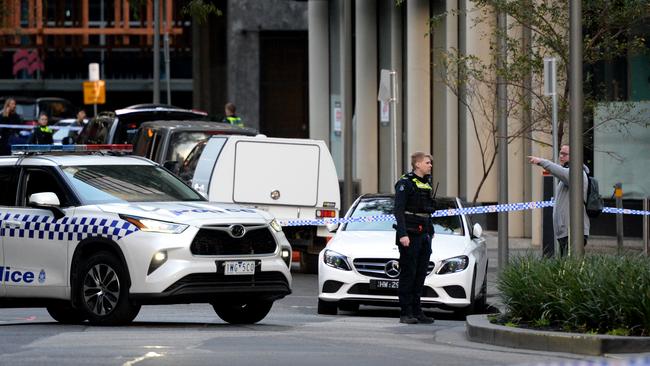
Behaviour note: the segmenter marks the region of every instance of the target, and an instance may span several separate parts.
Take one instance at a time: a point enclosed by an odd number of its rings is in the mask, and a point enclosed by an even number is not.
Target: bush
[[[509,266],[500,273],[497,284],[503,303],[507,308],[506,321],[516,320],[525,324],[536,327],[547,324],[550,328],[584,332],[595,332],[603,334],[622,334],[624,330],[628,330],[630,335],[650,336],[650,261],[647,257],[630,256],[616,256],[599,254],[587,256],[583,259],[567,258],[542,259],[531,255],[514,258]]]

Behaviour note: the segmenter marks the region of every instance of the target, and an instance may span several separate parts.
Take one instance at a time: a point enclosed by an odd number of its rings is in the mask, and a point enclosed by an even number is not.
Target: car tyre
[[[67,302],[62,302],[60,303],[52,304],[46,307],[47,311],[53,319],[60,323],[67,324],[78,324],[83,322],[87,320],[87,316],[83,310],[72,307],[71,303]]]
[[[132,303],[129,298],[128,279],[124,266],[113,254],[106,252],[97,252],[81,263],[77,286],[77,292],[82,309],[86,314],[90,323],[94,325],[118,325],[130,323],[138,314],[140,306]]]
[[[318,314],[325,315],[337,315],[338,310],[338,306],[337,302],[329,302],[319,299],[318,302],[318,306],[317,310]]]
[[[223,320],[231,324],[254,324],[264,319],[271,309],[274,301],[262,300],[257,300],[257,301],[230,303],[213,303],[212,306],[217,315]]]

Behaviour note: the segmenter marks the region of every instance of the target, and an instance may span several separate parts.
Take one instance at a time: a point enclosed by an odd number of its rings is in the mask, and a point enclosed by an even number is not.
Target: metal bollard
[[[623,248],[623,214],[619,212],[616,215],[616,224],[617,246],[617,251],[619,255],[622,254]],[[619,182],[614,185],[615,190],[616,206],[619,210],[623,208],[622,201],[622,197],[623,193],[622,188],[622,183]]]
[[[650,246],[648,242],[648,221],[650,221],[650,216],[648,215],[643,215],[643,252],[646,256],[647,257],[650,250]],[[650,208],[650,198],[647,197],[643,199],[643,211],[649,212]]]

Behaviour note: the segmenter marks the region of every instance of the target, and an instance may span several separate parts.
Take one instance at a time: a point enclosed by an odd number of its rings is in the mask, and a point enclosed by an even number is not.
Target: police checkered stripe
[[[23,223],[20,228],[5,228],[4,225],[0,225],[0,235],[10,237],[51,240],[69,240],[80,241],[91,236],[97,236],[107,238],[111,240],[118,240],[123,238],[138,230],[136,226],[124,220],[90,217],[73,218],[65,217],[59,220],[55,221],[53,216],[0,213],[0,218],[2,222],[9,220]]]
[[[467,215],[527,210],[548,207],[552,207],[554,203],[553,199],[548,201],[525,202],[519,203],[513,203],[494,205],[469,207],[456,209],[438,210],[433,213],[431,217],[439,217],[452,216],[464,214]],[[369,222],[394,221],[394,215],[378,215],[372,216],[349,218],[316,219],[314,220],[305,219],[295,220],[278,220],[281,226],[304,226],[315,225],[320,226],[328,224],[337,224],[353,222]],[[605,207],[602,213],[610,213],[614,214],[618,213],[634,215],[650,215],[650,211],[624,209],[620,209],[609,207]]]

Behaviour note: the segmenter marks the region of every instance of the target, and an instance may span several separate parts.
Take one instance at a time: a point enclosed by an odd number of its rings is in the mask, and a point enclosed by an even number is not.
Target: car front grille
[[[277,245],[273,236],[269,229],[265,226],[244,226],[246,230],[244,236],[236,238],[232,236],[227,226],[217,226],[201,228],[195,237],[190,247],[192,255],[256,255],[271,254],[275,252]]]
[[[390,276],[387,272],[388,265],[390,261],[398,261],[397,259],[389,258],[358,258],[353,261],[353,264],[357,271],[361,274],[369,277],[387,279],[394,279],[399,277],[394,272],[390,273],[394,276]],[[435,266],[434,262],[429,262],[427,270],[427,275],[431,273]]]
[[[357,283],[350,288],[347,292],[349,294],[364,295],[387,296],[398,296],[398,289],[381,289],[371,288],[370,284],[364,283]],[[432,288],[428,286],[423,286],[421,297],[429,297],[434,298],[438,297],[437,292]]]

